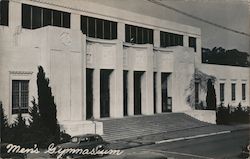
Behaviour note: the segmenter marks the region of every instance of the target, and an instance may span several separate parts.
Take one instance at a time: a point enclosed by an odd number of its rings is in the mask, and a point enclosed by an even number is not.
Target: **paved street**
[[[171,158],[185,159],[185,158],[189,159],[194,158],[194,159],[198,158],[203,159],[216,158],[239,158],[242,146],[248,143],[249,139],[249,131],[236,131],[231,133],[218,135],[207,137],[200,138],[181,141],[179,141],[168,143],[157,144],[129,149],[125,151],[125,155],[135,152],[147,151],[156,152],[162,153]],[[108,156],[104,158],[113,158],[110,156]],[[117,156],[113,156],[114,158],[118,158]]]

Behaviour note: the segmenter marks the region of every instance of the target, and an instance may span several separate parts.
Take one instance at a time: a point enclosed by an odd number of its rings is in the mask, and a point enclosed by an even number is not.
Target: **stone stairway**
[[[134,137],[144,136],[147,135],[160,133],[165,132],[182,130],[210,125],[210,124],[197,120],[183,113],[165,113],[163,114],[158,114],[150,116],[140,116],[126,117],[118,119],[103,119],[98,121],[104,122],[103,123],[103,127],[104,133],[103,138],[108,141],[123,139]]]

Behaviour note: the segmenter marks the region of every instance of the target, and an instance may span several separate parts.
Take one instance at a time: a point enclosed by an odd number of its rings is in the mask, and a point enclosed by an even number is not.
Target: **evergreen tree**
[[[8,128],[9,127],[6,115],[5,116],[3,106],[1,100],[0,102],[0,121],[1,127],[0,132],[1,136],[0,134],[1,138],[1,141],[5,139],[6,137],[6,131]]]
[[[53,142],[57,142],[59,140],[60,128],[57,122],[57,114],[56,105],[54,101],[54,97],[52,95],[51,88],[49,85],[49,79],[46,78],[45,73],[42,67],[40,65],[38,68],[37,80],[38,94],[38,105],[41,121],[41,123],[44,129],[44,133],[54,140]]]
[[[207,108],[209,110],[216,110],[216,95],[214,86],[211,79],[209,79],[207,83],[207,94],[206,98]]]
[[[38,104],[37,106],[34,96],[32,101],[31,101],[33,106],[31,107],[29,111],[30,119],[29,118],[30,127],[31,129],[35,128],[36,129],[40,127],[41,126],[40,119],[40,115],[38,109]]]

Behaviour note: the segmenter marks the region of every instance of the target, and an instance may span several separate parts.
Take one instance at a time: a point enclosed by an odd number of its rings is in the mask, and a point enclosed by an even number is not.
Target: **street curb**
[[[186,140],[199,138],[211,136],[230,133],[233,131],[222,131],[218,132],[205,134],[197,135],[192,136],[184,137],[177,138],[164,140],[154,142],[156,143],[154,144],[168,143],[177,141],[181,141]]]

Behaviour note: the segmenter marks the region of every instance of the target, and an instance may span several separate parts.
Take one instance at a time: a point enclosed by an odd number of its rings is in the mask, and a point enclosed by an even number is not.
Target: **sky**
[[[152,3],[147,0],[85,0],[109,6],[131,11],[137,13],[155,17],[168,20],[201,28],[202,40],[202,47],[206,48],[221,47],[228,49],[238,49],[238,50],[250,53],[250,37],[232,32],[224,29],[219,28],[209,24],[191,18],[177,12],[161,6]],[[172,7],[192,15],[212,22],[238,31],[243,32],[250,34],[250,0],[156,0],[158,1]]]

